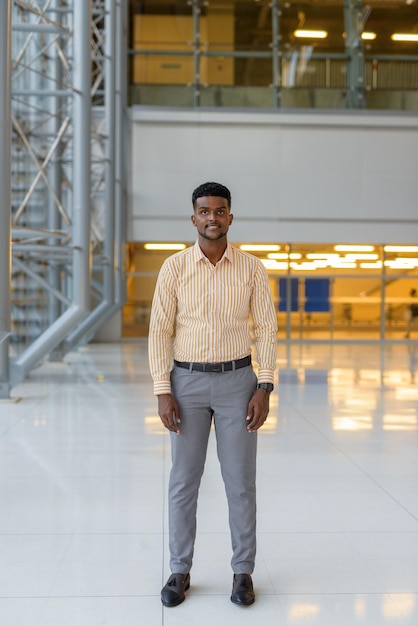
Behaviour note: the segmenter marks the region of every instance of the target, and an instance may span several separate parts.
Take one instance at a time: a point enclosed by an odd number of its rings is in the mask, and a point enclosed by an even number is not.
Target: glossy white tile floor
[[[279,347],[280,382],[272,396],[271,418],[259,438],[259,552],[254,578],[257,594],[257,604],[244,610],[229,601],[232,576],[226,506],[212,438],[200,496],[198,536],[191,588],[184,603],[173,609],[162,609],[159,592],[167,574],[166,495],[169,466],[169,440],[158,419],[148,373],[145,341],[116,345],[91,345],[67,356],[64,364],[43,364],[12,392],[19,402],[1,401],[0,405],[0,626],[224,626],[316,625],[321,626],[417,626],[418,615],[418,345],[391,347],[382,352],[377,346],[331,346]]]

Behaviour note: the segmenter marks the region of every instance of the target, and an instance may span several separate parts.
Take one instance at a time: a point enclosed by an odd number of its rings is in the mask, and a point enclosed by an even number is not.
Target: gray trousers
[[[217,450],[229,508],[229,521],[233,554],[231,563],[234,573],[253,573],[256,545],[256,467],[257,433],[248,433],[246,420],[249,400],[255,391],[257,380],[252,367],[248,366],[235,371],[220,373],[203,373],[174,367],[171,376],[172,392],[179,406],[181,422],[179,435],[171,433],[172,466],[169,484],[169,530],[170,568],[173,573],[187,573],[191,570],[196,532],[196,516],[198,493],[205,462],[212,419],[215,427]]]

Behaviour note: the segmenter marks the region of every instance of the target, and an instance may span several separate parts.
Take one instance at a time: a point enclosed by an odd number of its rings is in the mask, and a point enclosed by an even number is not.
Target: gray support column
[[[386,253],[383,245],[382,256],[382,265],[381,288],[381,295],[380,318],[380,338],[382,341],[386,339],[386,318],[387,314],[386,301],[386,267],[384,262]]]
[[[90,243],[90,216],[91,212],[90,197],[91,145],[91,97],[90,93],[91,85],[91,0],[84,0],[80,3],[76,0],[73,4],[74,10],[74,75],[73,82],[75,91],[73,109],[74,138],[73,143],[74,158],[73,169],[73,244],[75,248],[73,259],[73,303],[86,312],[89,308],[89,299],[91,264]]]
[[[11,93],[10,78],[11,56],[11,1],[0,1],[0,185],[1,193],[0,216],[0,333],[8,333],[10,329],[10,301],[11,281],[10,276],[11,272],[10,251],[11,225],[11,191],[10,182],[11,178],[10,169],[11,147]],[[0,339],[0,398],[8,398],[10,392],[9,369],[9,340],[1,334]]]
[[[73,186],[72,234],[73,254],[72,281],[72,306],[16,359],[13,365],[12,378],[13,385],[21,379],[45,356],[63,340],[86,315],[89,305],[90,276],[91,268],[90,239],[90,154],[91,120],[91,99],[90,95],[91,81],[91,40],[90,36],[91,22],[91,0],[83,0],[83,2],[75,1],[73,7],[73,87],[74,91],[73,106]]]
[[[193,12],[194,36],[194,106],[199,108],[200,104],[200,91],[201,87],[200,82],[200,0],[193,0],[193,6],[192,4]]]
[[[105,117],[105,132],[106,136],[105,151],[104,181],[105,185],[104,196],[105,202],[103,255],[105,259],[105,264],[103,268],[103,300],[85,320],[69,334],[64,343],[64,351],[67,352],[83,338],[88,340],[118,308],[115,304],[115,199],[115,110],[116,66],[116,6],[114,0],[106,0],[105,35],[105,95],[104,99]]]
[[[272,10],[272,51],[273,57],[272,61],[273,75],[273,106],[277,108],[281,106],[281,49],[280,42],[281,44],[280,25],[280,14],[278,0],[272,0],[271,8]]]
[[[60,141],[51,160],[49,178],[51,185],[56,197],[62,202],[61,194],[62,184],[62,178],[60,160],[62,153],[62,142]],[[61,87],[62,74],[61,63],[56,46],[50,49],[50,75],[57,88]],[[50,97],[50,103],[51,119],[50,123],[52,135],[58,136],[62,119],[60,103],[59,99],[55,97]],[[53,194],[49,194],[48,199],[48,227],[52,232],[61,229],[61,219]],[[61,312],[61,306],[59,301],[54,295],[53,291],[48,294],[49,299],[48,308],[48,321],[50,327],[59,316]],[[60,288],[60,271],[58,263],[51,261],[48,266],[47,276],[49,285],[57,292]],[[51,20],[59,24],[61,15],[58,11],[61,4],[61,0],[52,0],[51,7]],[[52,245],[56,242],[52,238],[49,243]]]
[[[346,51],[349,58],[347,62],[346,85],[347,90],[346,101],[347,108],[364,108],[366,104],[365,99],[364,68],[364,48],[361,36],[363,29],[363,7],[362,0],[345,0],[344,11],[344,20],[346,37],[345,39]]]
[[[126,223],[127,213],[128,194],[126,185],[128,180],[128,157],[131,153],[130,139],[131,135],[129,125],[127,101],[128,69],[128,0],[118,0],[116,4],[116,56],[118,60],[118,70],[116,74],[116,118],[115,122],[116,130],[115,165],[115,302],[120,307],[126,303],[126,237],[127,227]]]

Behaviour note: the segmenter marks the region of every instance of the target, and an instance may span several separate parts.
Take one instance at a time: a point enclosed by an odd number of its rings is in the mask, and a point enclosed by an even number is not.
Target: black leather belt
[[[182,362],[175,360],[174,361],[175,366],[193,371],[197,371],[211,373],[219,373],[236,370],[251,365],[251,355],[237,360],[215,363]]]

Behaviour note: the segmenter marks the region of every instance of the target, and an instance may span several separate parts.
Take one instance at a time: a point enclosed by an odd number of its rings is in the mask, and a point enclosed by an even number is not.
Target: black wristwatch
[[[264,389],[269,393],[273,392],[274,386],[272,383],[258,383],[257,385],[257,389]]]

